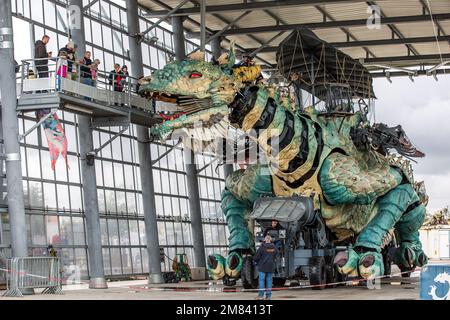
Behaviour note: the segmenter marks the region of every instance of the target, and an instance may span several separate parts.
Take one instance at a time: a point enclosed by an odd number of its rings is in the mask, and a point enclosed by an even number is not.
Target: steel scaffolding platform
[[[59,77],[61,67],[68,61],[60,59],[53,59],[50,64],[50,76],[46,78],[29,78],[30,66],[36,62],[32,60],[23,60],[22,76],[18,78],[17,89],[17,112],[32,112],[42,109],[56,109],[91,117],[93,127],[122,126],[133,124],[149,127],[162,121],[161,117],[155,114],[153,103],[137,94],[136,89],[137,79],[128,76],[127,82],[123,84],[123,91],[113,91],[113,87],[108,81],[108,75],[99,73],[99,79],[94,86],[82,83],[83,79],[72,80],[67,77]]]

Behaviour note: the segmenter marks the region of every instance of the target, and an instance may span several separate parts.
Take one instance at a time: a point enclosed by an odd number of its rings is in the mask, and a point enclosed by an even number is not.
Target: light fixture
[[[392,81],[390,75],[391,75],[389,71],[386,71],[386,77],[389,82],[392,83]]]
[[[436,80],[434,81],[439,81],[439,79],[438,79],[436,70],[432,72],[433,78]]]

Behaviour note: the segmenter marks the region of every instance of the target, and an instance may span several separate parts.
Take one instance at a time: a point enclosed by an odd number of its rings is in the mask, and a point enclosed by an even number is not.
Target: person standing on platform
[[[38,40],[35,44],[35,56],[34,58],[36,59],[35,64],[37,71],[38,78],[49,78],[48,59],[52,57],[52,52],[47,52],[47,47],[46,47],[50,40],[50,38],[47,34],[42,37],[42,40]]]

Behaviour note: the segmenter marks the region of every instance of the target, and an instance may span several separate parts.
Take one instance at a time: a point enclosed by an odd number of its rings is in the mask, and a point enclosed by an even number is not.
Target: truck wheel
[[[327,277],[326,266],[324,257],[312,257],[309,262],[310,272],[309,276],[310,284],[315,286],[311,288],[314,290],[321,290],[325,289],[327,281]]]
[[[284,287],[285,283],[286,283],[286,279],[284,278],[274,277],[273,280],[273,287]]]
[[[399,268],[401,272],[401,276],[404,278],[408,278],[412,275],[410,274],[416,269],[413,267],[399,266]]]
[[[243,258],[243,263],[241,271],[241,277],[244,289],[257,289],[258,287],[258,274],[257,274],[255,266],[253,264],[253,257],[251,256],[247,256]]]
[[[389,277],[391,276],[391,272],[392,260],[388,252],[384,252],[386,253],[383,253],[383,259],[384,271],[384,275]]]
[[[223,282],[224,286],[230,286],[228,287],[234,286],[236,285],[236,281],[235,279],[231,279],[230,277],[226,275],[223,279]]]

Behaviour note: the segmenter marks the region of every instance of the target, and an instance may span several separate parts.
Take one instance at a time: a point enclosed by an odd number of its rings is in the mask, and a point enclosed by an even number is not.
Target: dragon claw
[[[225,269],[225,273],[231,278],[239,278],[243,263],[243,259],[242,256],[235,252],[231,252],[228,256],[226,260]]]
[[[334,260],[334,262],[338,270],[341,274],[345,274],[349,275],[356,276],[358,272],[358,262],[359,258],[357,253],[351,248],[350,249],[346,251],[342,251],[337,254]]]
[[[363,278],[368,279],[381,276],[384,274],[384,269],[382,255],[377,252],[367,252],[360,255],[359,266],[359,273]]]
[[[225,258],[222,256],[218,254],[212,254],[214,255],[209,255],[207,261],[207,266],[208,272],[212,279],[214,280],[218,280],[222,279],[225,275]]]
[[[351,248],[349,250],[340,252],[337,254],[334,260],[334,263],[340,273],[352,276],[357,276],[359,275],[366,279],[369,279],[375,277],[380,276],[384,273],[383,260],[381,254],[377,252],[366,252],[358,254],[356,251]]]
[[[424,265],[428,262],[428,258],[423,251],[418,245],[408,242],[403,242],[397,250],[395,254],[395,263],[400,266],[404,266],[410,268],[416,267],[420,267]]]

